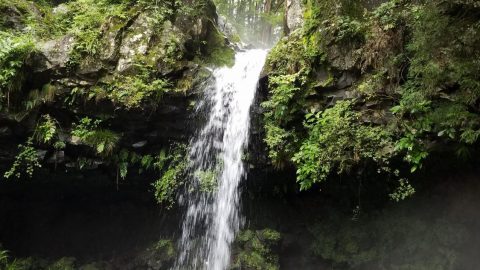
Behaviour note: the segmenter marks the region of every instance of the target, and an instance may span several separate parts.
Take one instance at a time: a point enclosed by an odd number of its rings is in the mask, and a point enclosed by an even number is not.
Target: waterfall
[[[190,180],[179,202],[186,207],[186,213],[183,221],[181,237],[178,244],[179,253],[173,269],[178,270],[195,269],[223,270],[228,268],[230,261],[230,246],[241,225],[239,202],[240,197],[239,184],[244,176],[245,170],[242,159],[244,150],[248,144],[250,119],[250,109],[254,99],[260,72],[263,67],[267,53],[265,50],[250,50],[236,53],[234,66],[230,68],[226,67],[214,70],[213,74],[214,80],[206,87],[204,97],[197,103],[196,112],[206,114],[207,120],[205,124],[190,141],[189,150],[189,157],[190,161],[189,170]]]

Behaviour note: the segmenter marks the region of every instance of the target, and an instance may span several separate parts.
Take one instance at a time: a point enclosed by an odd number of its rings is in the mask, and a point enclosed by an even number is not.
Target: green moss
[[[204,58],[205,63],[210,64],[216,66],[233,66],[235,59],[235,54],[234,50],[227,45],[225,38],[214,26],[207,39],[202,46],[205,46],[205,60]]]

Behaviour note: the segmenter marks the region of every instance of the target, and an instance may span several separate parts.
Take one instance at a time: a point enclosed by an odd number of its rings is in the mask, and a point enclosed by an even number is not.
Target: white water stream
[[[189,149],[191,184],[180,198],[180,202],[187,208],[182,227],[182,234],[179,243],[179,253],[173,269],[178,270],[194,270],[198,269],[213,270],[224,270],[228,268],[230,261],[230,247],[241,225],[241,218],[239,206],[240,193],[239,184],[245,173],[242,157],[248,143],[250,123],[250,109],[254,99],[260,72],[263,67],[267,53],[265,50],[250,50],[236,54],[234,67],[221,68],[214,71],[214,81],[206,88],[204,98],[197,104],[197,113],[204,113],[208,119],[205,124],[191,141]]]

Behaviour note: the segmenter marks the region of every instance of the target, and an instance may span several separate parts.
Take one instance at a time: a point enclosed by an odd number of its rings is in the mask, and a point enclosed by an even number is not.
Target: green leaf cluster
[[[304,140],[298,151],[294,156],[292,160],[297,167],[297,179],[300,184],[301,189],[307,189],[311,187],[313,183],[324,181],[332,172],[336,172],[340,174],[347,172],[354,166],[366,161],[372,161],[379,164],[379,167],[388,162],[389,158],[394,154],[394,148],[390,132],[381,127],[361,123],[360,119],[362,115],[352,110],[352,101],[342,101],[337,103],[334,107],[326,109],[325,111],[311,114],[307,114],[306,119],[305,126],[308,131],[308,138]]]
[[[15,97],[21,95],[20,91],[22,86],[23,78],[24,74],[22,69],[24,66],[26,60],[30,54],[34,49],[34,44],[32,38],[28,35],[19,35],[7,32],[0,31],[0,110],[10,107],[15,100]]]
[[[80,142],[85,144],[95,149],[97,153],[104,156],[108,156],[112,154],[120,138],[119,135],[112,131],[105,129],[100,128],[101,120],[94,120],[88,117],[85,117],[80,120],[78,124],[74,124],[72,128],[71,135]]]
[[[445,0],[425,1],[392,0],[376,4],[367,1],[305,1],[304,26],[279,42],[269,55],[266,67],[269,77],[269,98],[262,104],[265,110],[264,121],[269,157],[274,164],[294,164],[297,170],[297,179],[302,189],[306,189],[334,174],[345,174],[352,170],[360,171],[374,163],[377,169],[399,180],[399,186],[390,196],[396,201],[414,193],[413,187],[404,176],[419,170],[435,149],[456,149],[457,154],[466,157],[478,142],[480,134],[480,111],[478,105],[480,97],[480,59],[478,6],[467,0]],[[332,91],[345,72],[337,61],[346,54],[354,65],[347,70],[359,77],[346,89],[349,101],[330,101],[324,91]],[[410,172],[403,170],[405,166],[400,160],[410,165]]]
[[[278,255],[275,254],[276,250],[281,239],[280,233],[271,229],[266,229],[257,231],[251,230],[247,230],[240,232],[235,241],[234,246],[234,257],[231,269],[267,270],[274,270],[279,269],[279,260]]]
[[[6,179],[13,177],[19,178],[23,175],[32,178],[35,168],[39,168],[42,167],[39,158],[37,150],[33,145],[32,139],[30,138],[25,145],[23,144],[18,145],[19,152],[15,158],[14,162],[12,166],[8,171],[3,174]]]
[[[178,188],[183,182],[186,175],[186,170],[188,165],[188,161],[186,153],[186,146],[182,145],[178,145],[173,148],[168,156],[164,154],[162,154],[155,164],[156,168],[161,171],[161,176],[152,184],[155,193],[155,197],[159,203],[164,204],[168,207],[172,207],[174,202],[176,192]]]

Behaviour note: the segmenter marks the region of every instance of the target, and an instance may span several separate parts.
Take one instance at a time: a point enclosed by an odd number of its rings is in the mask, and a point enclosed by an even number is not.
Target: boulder
[[[155,23],[153,19],[151,19],[151,14],[146,12],[140,14],[135,20],[131,26],[123,34],[123,41],[120,47],[119,51],[120,57],[116,69],[117,72],[122,73],[127,73],[134,65],[134,60],[138,57],[146,54],[149,47],[150,41],[154,33]]]
[[[47,71],[51,71],[54,73],[61,73],[61,71],[66,69],[70,59],[70,55],[74,46],[75,42],[75,38],[70,35],[66,35],[57,39],[44,42],[40,43],[37,47],[37,51],[33,57],[32,64],[34,72],[38,73],[42,73]]]

